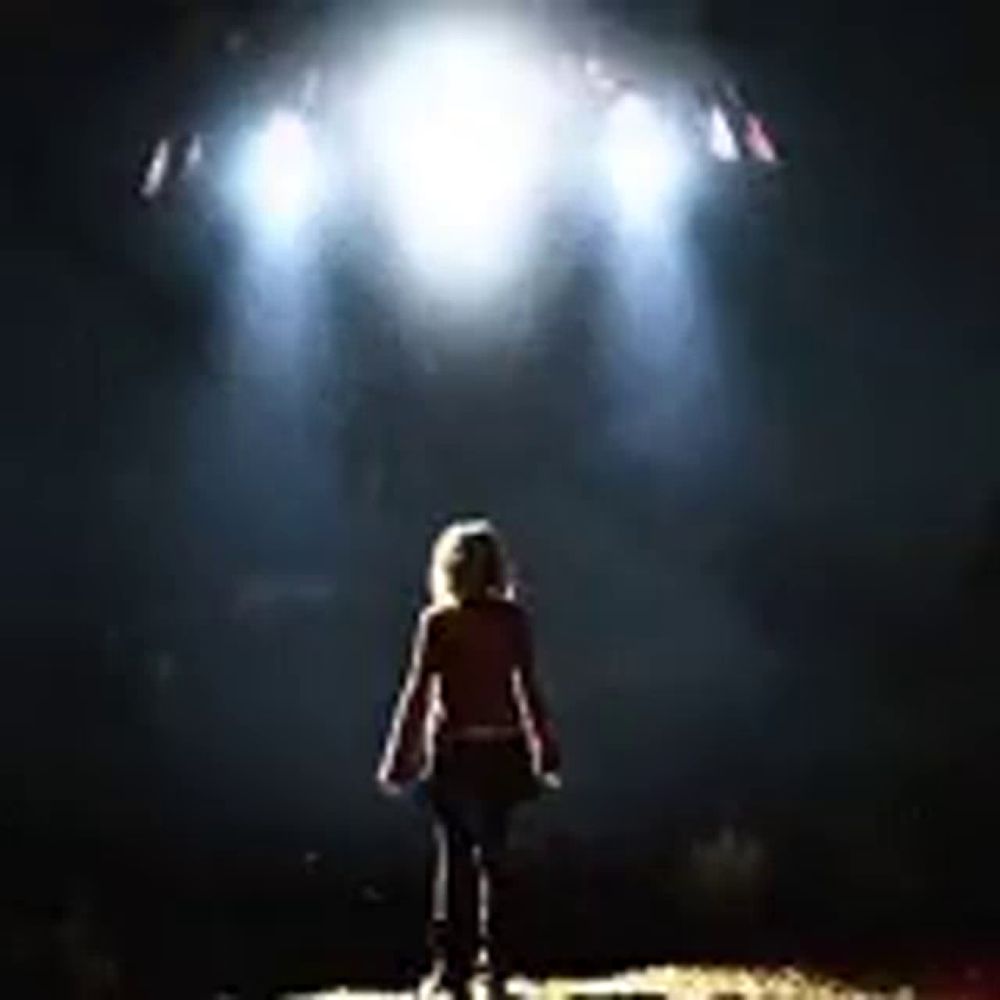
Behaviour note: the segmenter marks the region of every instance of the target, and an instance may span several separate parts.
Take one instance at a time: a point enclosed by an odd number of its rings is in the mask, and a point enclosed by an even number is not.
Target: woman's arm
[[[535,667],[534,646],[530,623],[526,613],[519,609],[516,621],[517,637],[517,666],[515,674],[515,693],[521,713],[535,744],[539,770],[546,774],[558,771],[561,765],[561,755],[552,719],[538,681]]]
[[[414,636],[409,670],[398,700],[378,772],[378,781],[384,785],[398,785],[412,780],[419,774],[424,762],[424,734],[431,694],[433,675],[438,666],[437,657],[439,642],[440,622],[429,608],[421,613]]]

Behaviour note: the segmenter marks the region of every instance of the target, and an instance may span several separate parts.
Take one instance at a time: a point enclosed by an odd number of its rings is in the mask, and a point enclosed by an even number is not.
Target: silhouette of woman
[[[443,531],[433,547],[429,571],[430,604],[420,614],[413,642],[411,664],[396,707],[378,773],[379,785],[389,794],[398,794],[406,782],[423,779],[434,819],[435,859],[429,937],[435,964],[427,986],[463,998],[469,996],[469,982],[480,943],[487,949],[490,993],[502,997],[508,970],[508,928],[504,854],[512,807],[535,796],[542,786],[557,787],[560,756],[554,729],[536,678],[529,616],[515,599],[507,562],[498,533],[487,520],[455,522]]]

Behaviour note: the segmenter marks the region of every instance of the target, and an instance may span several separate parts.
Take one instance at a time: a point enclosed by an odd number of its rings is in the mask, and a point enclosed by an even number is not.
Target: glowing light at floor
[[[862,990],[856,985],[790,967],[769,969],[731,967],[661,966],[623,972],[606,978],[585,980],[555,979],[536,981],[515,977],[508,984],[509,993],[515,997],[543,998],[547,1000],[570,1000],[575,997],[630,996],[660,996],[674,1000],[711,1000],[723,996],[751,1000],[915,1000],[917,993],[912,987],[903,985],[882,991]],[[374,1000],[414,996],[412,992],[380,992],[337,989],[315,994],[289,994],[283,1000]],[[485,984],[477,982],[473,984],[472,997],[485,999],[487,995]]]

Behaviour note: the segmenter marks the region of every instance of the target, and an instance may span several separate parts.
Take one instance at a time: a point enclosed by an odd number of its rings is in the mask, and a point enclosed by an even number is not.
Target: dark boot
[[[471,996],[470,981],[470,974],[464,974],[448,965],[444,960],[436,961],[429,975],[421,982],[417,992],[418,1000],[432,1000],[443,996],[448,997],[452,1000],[470,1000]]]
[[[459,1000],[466,1000],[470,995],[469,984],[473,969],[472,955],[462,939],[458,937],[444,920],[433,920],[429,928],[428,943],[432,961],[431,971],[421,984],[417,995],[422,999],[444,994]]]

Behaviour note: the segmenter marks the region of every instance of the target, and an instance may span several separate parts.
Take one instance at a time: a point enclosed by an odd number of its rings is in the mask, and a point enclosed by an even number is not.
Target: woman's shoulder
[[[514,597],[509,597],[505,596],[496,598],[495,602],[504,612],[516,617],[523,617],[525,614],[525,610],[522,604]]]
[[[449,604],[435,603],[429,603],[422,608],[419,615],[420,622],[425,628],[436,627],[453,615],[455,610],[455,606]]]
[[[513,598],[505,597],[490,597],[484,599],[460,603],[436,604],[427,604],[421,612],[421,618],[426,627],[440,627],[473,615],[479,615],[484,612],[509,621],[516,626],[527,620],[527,613],[522,604]]]
[[[527,622],[527,614],[522,604],[512,597],[497,597],[489,599],[488,606],[497,616],[503,618],[516,628]]]

